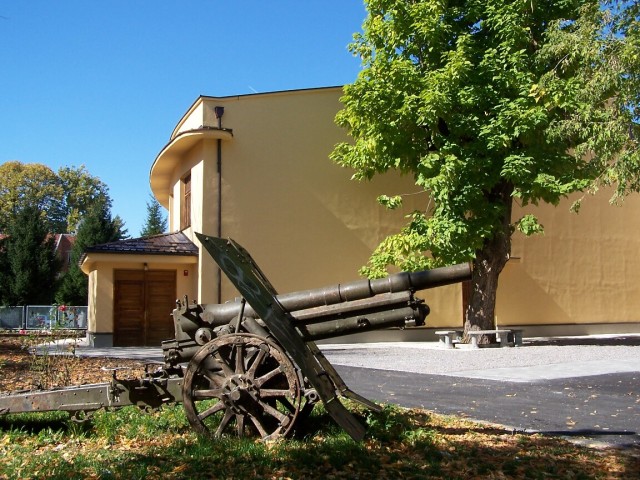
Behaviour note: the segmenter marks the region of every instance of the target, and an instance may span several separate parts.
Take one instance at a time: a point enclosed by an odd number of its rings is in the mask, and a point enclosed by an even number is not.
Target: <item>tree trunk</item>
[[[512,231],[511,220],[513,187],[510,183],[502,181],[490,194],[493,201],[501,201],[504,206],[504,210],[500,228],[492,238],[486,240],[482,249],[477,251],[473,264],[473,272],[471,282],[471,294],[465,314],[464,333],[464,342],[469,340],[467,332],[471,330],[490,330],[495,328],[495,314],[496,298],[499,275],[509,258],[511,247],[511,237]],[[483,335],[478,339],[478,343],[489,343],[495,341],[495,336],[489,336]]]

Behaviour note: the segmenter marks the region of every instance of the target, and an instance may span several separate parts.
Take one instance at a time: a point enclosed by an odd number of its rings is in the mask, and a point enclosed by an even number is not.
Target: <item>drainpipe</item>
[[[217,139],[217,171],[218,179],[217,177],[218,196],[217,203],[218,207],[217,216],[218,226],[217,237],[222,238],[222,139]],[[222,303],[222,272],[219,266],[218,268],[217,283],[217,291],[218,303]],[[222,117],[224,114],[224,107],[220,106],[216,106],[214,109],[215,115],[218,121],[218,128],[222,130]]]

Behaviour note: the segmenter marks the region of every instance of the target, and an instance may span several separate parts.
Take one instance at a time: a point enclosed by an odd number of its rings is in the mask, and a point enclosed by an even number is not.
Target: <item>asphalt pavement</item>
[[[436,342],[325,344],[320,346],[325,355],[353,391],[376,401],[393,403],[408,407],[417,407],[443,414],[459,415],[470,419],[502,425],[507,431],[541,433],[565,437],[577,442],[595,446],[612,446],[640,451],[640,335],[602,335],[577,337],[528,338],[521,347],[472,349],[468,348],[445,349]],[[118,348],[96,349],[81,344],[75,349],[79,355],[136,358],[141,360],[162,361],[160,348]]]

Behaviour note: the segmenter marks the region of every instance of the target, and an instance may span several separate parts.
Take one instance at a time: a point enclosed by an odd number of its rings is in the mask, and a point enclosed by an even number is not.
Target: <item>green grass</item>
[[[147,413],[132,407],[113,412],[105,411],[97,412],[90,423],[79,425],[70,421],[65,413],[11,415],[0,418],[0,478],[110,479],[185,478],[287,479],[308,478],[389,478],[633,478],[639,476],[638,459],[614,452],[600,452],[576,446],[562,440],[539,436],[511,435],[499,429],[420,411],[388,406],[379,415],[348,405],[368,426],[367,436],[363,442],[355,442],[331,421],[323,409],[317,407],[306,425],[294,438],[268,443],[248,439],[226,438],[214,440],[197,436],[190,428],[181,406],[167,407],[158,412]]]

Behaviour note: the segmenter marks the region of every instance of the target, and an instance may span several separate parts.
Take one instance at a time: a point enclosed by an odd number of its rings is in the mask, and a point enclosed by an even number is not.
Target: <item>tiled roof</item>
[[[182,232],[171,233],[133,239],[129,239],[91,246],[85,249],[85,255],[90,253],[142,254],[175,255],[197,256],[199,252],[198,247]]]

